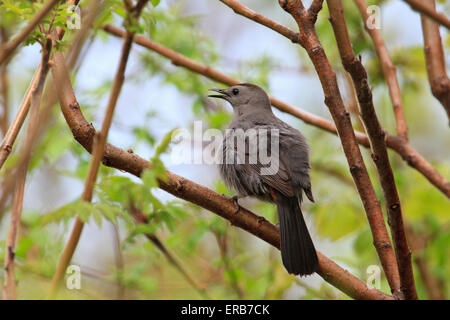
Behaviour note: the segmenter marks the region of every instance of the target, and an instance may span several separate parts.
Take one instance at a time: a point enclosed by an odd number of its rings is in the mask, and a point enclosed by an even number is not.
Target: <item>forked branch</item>
[[[404,139],[387,134],[385,139],[388,147],[397,152],[409,165],[417,170],[432,184],[448,197],[450,198],[450,182],[443,177],[443,176]],[[209,78],[213,80],[230,86],[239,83],[239,81],[224,74],[215,69],[192,60],[162,45],[152,41],[143,36],[137,36],[133,39],[136,43],[161,55],[171,60],[174,65],[182,67]],[[337,134],[336,126],[330,121],[303,110],[272,96],[271,95],[270,99],[273,106],[278,109],[300,119],[309,124],[334,134]],[[104,25],[103,30],[117,37],[122,37],[125,31],[110,25]],[[355,130],[355,135],[358,143],[369,148],[369,139],[365,134]],[[240,13],[240,7],[235,7],[235,12]]]
[[[193,203],[226,219],[232,224],[243,229],[274,246],[278,248],[280,241],[278,228],[263,218],[243,208],[236,214],[234,202],[201,185],[167,171],[165,181],[160,181],[160,188],[177,197]],[[57,52],[54,59],[53,73],[62,111],[67,122],[75,138],[88,152],[92,152],[93,142],[96,133],[94,128],[84,117],[74,94],[70,80],[69,74],[65,66],[64,58],[61,53]],[[322,254],[318,253],[320,268],[318,272],[326,281],[354,299],[392,299],[392,297],[374,289],[370,289],[365,283],[355,277]],[[106,143],[103,161],[105,165],[125,171],[139,177],[145,168],[150,167],[150,163],[133,153],[128,152]]]
[[[356,139],[350,118],[350,114],[345,108],[337,81],[336,75],[320,42],[315,29],[315,17],[301,5],[298,0],[280,0],[279,3],[295,20],[301,32],[300,37],[300,44],[307,52],[314,66],[320,80],[325,96],[325,102],[335,122],[344,151],[351,173],[364,207],[372,233],[375,248],[377,252],[388,282],[395,297],[400,297],[400,282],[397,262],[393,251],[381,208],[380,203],[376,195]]]
[[[441,103],[447,114],[450,127],[450,80],[447,75],[445,57],[440,33],[438,24],[422,13],[421,18],[424,42],[424,47],[426,62],[427,73],[432,93]],[[436,10],[435,0],[423,0],[423,4],[428,6],[432,10]]]
[[[385,141],[385,131],[381,126],[375,111],[371,90],[369,85],[367,72],[360,60],[355,56],[350,39],[345,19],[344,12],[341,0],[327,0],[330,15],[330,19],[334,32],[343,65],[352,78],[357,95],[363,121],[371,143],[372,157],[377,169],[387,207],[388,219],[391,230],[400,276],[401,290],[405,299],[417,299],[413,272],[411,260],[411,251],[407,242],[400,201],[394,177],[393,171],[390,164]]]
[[[410,5],[413,10],[418,11],[418,12],[427,16],[448,29],[450,29],[450,21],[446,15],[442,13],[438,12],[434,9],[427,5],[426,0],[403,0]]]

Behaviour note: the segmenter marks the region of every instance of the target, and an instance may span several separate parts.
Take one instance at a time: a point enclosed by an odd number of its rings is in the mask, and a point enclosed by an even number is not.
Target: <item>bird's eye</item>
[[[239,90],[236,88],[235,87],[232,91],[233,96],[234,95],[238,95],[239,94]]]

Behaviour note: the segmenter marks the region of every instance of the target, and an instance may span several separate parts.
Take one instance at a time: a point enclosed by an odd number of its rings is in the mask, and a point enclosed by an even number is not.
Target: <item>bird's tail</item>
[[[296,197],[287,197],[277,192],[276,195],[276,200],[280,227],[281,249],[282,261],[287,271],[292,274],[304,276],[314,273],[318,267],[318,259],[315,248],[309,233],[300,208],[300,203]]]

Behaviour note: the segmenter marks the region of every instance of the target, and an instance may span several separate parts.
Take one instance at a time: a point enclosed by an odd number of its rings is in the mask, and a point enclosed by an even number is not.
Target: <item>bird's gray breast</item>
[[[227,187],[234,189],[240,196],[255,196],[266,201],[269,193],[269,188],[258,173],[251,165],[259,161],[258,126],[239,125],[239,123],[231,123],[225,134],[222,145],[221,151],[219,168],[220,174]]]

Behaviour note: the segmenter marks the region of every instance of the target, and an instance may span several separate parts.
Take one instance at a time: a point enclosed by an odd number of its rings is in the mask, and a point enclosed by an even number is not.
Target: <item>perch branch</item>
[[[40,71],[41,65],[39,65],[35,72],[35,74],[26,92],[17,114],[10,126],[7,132],[3,138],[2,143],[0,147],[0,170],[7,159],[12,150],[13,145],[21,128],[26,117],[30,106],[30,89],[33,85],[36,80],[37,75]],[[92,13],[87,18],[85,23],[81,31],[91,24],[91,20]],[[60,30],[57,35],[60,40],[62,39],[64,33],[61,31],[62,29],[58,27]],[[49,102],[44,109],[48,111],[53,103]],[[69,4],[74,4],[77,2],[74,0],[70,0],[66,2]],[[74,50],[69,50],[73,53],[74,57],[78,56],[79,52],[74,52]],[[80,36],[77,36],[76,42],[78,43],[80,39]],[[47,120],[47,117],[44,117],[44,120]],[[44,111],[45,115],[48,112]],[[45,92],[43,96],[46,96]],[[51,98],[50,101],[53,101]]]
[[[68,50],[68,56],[70,57],[67,61],[69,70],[72,70],[79,56],[82,46],[87,35],[87,30],[91,28],[94,19],[98,14],[100,7],[104,6],[104,2],[93,2],[88,9],[89,13],[84,20],[82,29],[77,34],[73,43]],[[45,102],[41,109],[41,113],[40,118],[44,121],[40,121],[37,135],[35,136],[35,140],[39,140],[43,133],[45,128],[52,120],[53,116],[51,112],[52,108],[58,100],[57,94],[54,90],[54,86],[50,78],[49,82],[44,89],[43,98]],[[4,208],[8,201],[13,190],[14,174],[16,168],[9,168],[4,173],[4,178],[2,184],[2,193],[0,197],[0,219],[5,212]],[[0,160],[4,156],[0,148]],[[23,118],[19,122],[23,122],[25,113],[21,113]],[[22,152],[20,155],[21,158],[25,156]],[[18,163],[21,163],[22,159],[18,159]],[[75,1],[69,1],[71,5]],[[20,111],[16,117],[19,117]],[[10,142],[9,146],[13,146]],[[24,108],[18,108],[21,110]]]
[[[236,214],[234,202],[201,185],[167,171],[165,181],[160,181],[160,188],[177,197],[193,203],[228,220],[234,225],[243,229],[274,246],[279,248],[280,241],[278,228],[264,219],[243,208]],[[94,127],[85,120],[73,91],[68,72],[65,66],[64,58],[61,53],[57,52],[54,59],[53,73],[62,111],[65,118],[75,138],[88,152],[92,152],[93,140],[96,133]],[[392,297],[377,290],[371,289],[363,282],[322,254],[318,252],[319,262],[319,274],[328,282],[354,299],[392,299]],[[143,170],[151,164],[133,153],[127,152],[110,144],[106,144],[103,163],[107,166],[128,172],[138,177],[142,174]]]
[[[406,230],[408,235],[408,239],[410,239],[411,247],[414,254],[414,262],[417,267],[418,273],[426,290],[428,298],[434,300],[446,300],[445,294],[442,289],[442,284],[440,280],[436,275],[431,272],[428,259],[425,257],[424,250],[426,248],[431,237],[427,234],[419,234],[413,230],[412,226],[407,224]]]
[[[284,26],[255,12],[239,3],[239,1],[235,0],[219,0],[223,3],[233,9],[236,13],[240,14],[265,26],[281,34],[292,41],[292,42],[297,43],[298,41],[299,34]]]
[[[398,153],[409,165],[417,170],[433,185],[450,198],[450,182],[445,179],[434,167],[403,139],[387,134],[386,139],[387,146]],[[137,36],[133,39],[136,43],[161,55],[171,60],[174,65],[182,67],[209,78],[213,80],[231,86],[240,82],[210,67],[198,63],[170,49],[152,41],[142,36]],[[271,96],[271,104],[278,109],[302,120],[307,123],[337,135],[336,127],[333,122],[300,109]],[[122,37],[125,31],[110,25],[104,25],[103,30],[117,37]],[[365,134],[355,130],[357,142],[366,147],[369,147],[369,139]]]
[[[3,112],[0,117],[0,130],[3,138],[6,134],[8,127],[9,119],[9,84],[8,69],[8,65],[6,64],[0,66],[0,87],[1,103]],[[9,30],[4,26],[0,26],[0,47],[8,42],[9,36]]]

